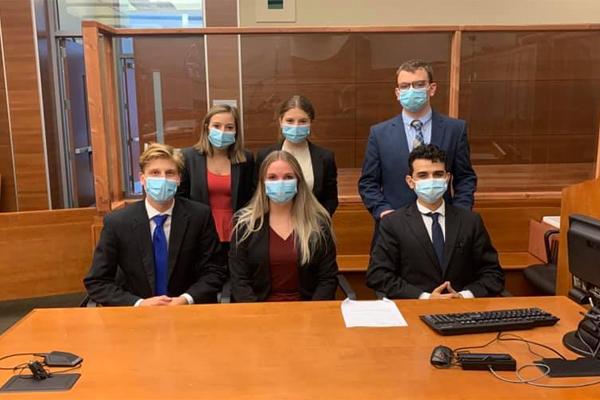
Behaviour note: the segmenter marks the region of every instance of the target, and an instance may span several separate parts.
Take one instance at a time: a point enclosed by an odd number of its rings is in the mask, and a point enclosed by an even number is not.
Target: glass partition
[[[203,8],[203,0],[174,0],[166,1],[144,0],[56,0],[58,19],[58,30],[73,33],[80,33],[82,20],[94,20],[110,26],[126,28],[183,28],[188,27],[195,28],[204,27]]]
[[[451,33],[308,33],[304,34],[250,34],[241,36],[243,102],[245,139],[248,147],[254,150],[279,140],[279,131],[275,113],[279,104],[291,95],[302,94],[312,100],[316,110],[316,118],[312,132],[312,140],[335,152],[339,168],[361,167],[370,126],[399,114],[400,108],[394,94],[396,69],[402,62],[412,58],[428,59],[433,65],[436,78],[440,86],[433,104],[440,112],[448,112],[450,49]]]
[[[600,37],[597,32],[464,32],[462,40],[460,98],[459,118],[467,119],[469,126],[472,161],[481,177],[479,190],[559,190],[567,185],[593,178],[596,154],[600,104]]]
[[[146,143],[157,142],[165,143],[178,147],[187,147],[192,145],[198,140],[196,130],[207,109],[207,88],[205,64],[204,36],[148,36],[121,39],[121,55],[118,61],[120,95],[122,107],[121,130],[127,149],[123,152],[128,159],[125,171],[131,178],[127,189],[132,193],[141,193],[141,189],[137,181],[139,170],[137,164],[137,160]]]

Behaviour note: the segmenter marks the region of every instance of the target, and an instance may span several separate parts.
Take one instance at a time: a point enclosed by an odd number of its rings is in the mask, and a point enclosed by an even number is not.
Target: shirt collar
[[[149,200],[145,199],[145,205],[149,220],[151,220],[157,215],[170,215],[171,217],[175,202],[175,198],[170,208],[168,209],[164,212],[160,212],[153,207],[148,201]]]
[[[435,210],[430,210],[422,205],[417,201],[416,203],[418,209],[421,214],[435,213],[439,213],[441,216],[445,216],[445,201],[443,200],[440,206]]]
[[[423,123],[423,126],[427,124],[432,118],[432,109],[430,108],[427,114],[418,119]],[[404,125],[410,126],[410,125],[413,120],[413,118],[412,118],[406,114],[405,110],[403,110],[402,113],[402,117]]]

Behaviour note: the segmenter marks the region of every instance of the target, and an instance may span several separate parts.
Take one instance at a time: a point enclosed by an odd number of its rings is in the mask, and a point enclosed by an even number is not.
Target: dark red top
[[[216,175],[207,170],[207,183],[209,199],[209,203],[219,238],[221,242],[229,242],[231,237],[233,212],[232,208],[231,189],[231,175]]]
[[[297,254],[294,241],[294,235],[290,234],[286,240],[283,239],[270,227],[269,238],[269,254],[270,260],[271,290],[270,294],[266,301],[296,301],[301,300],[299,289],[299,278],[297,260]]]

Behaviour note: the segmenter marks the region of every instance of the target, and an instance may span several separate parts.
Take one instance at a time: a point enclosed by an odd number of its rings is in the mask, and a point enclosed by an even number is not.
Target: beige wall
[[[484,24],[488,25],[507,24],[514,25],[539,24],[600,23],[600,0],[422,0],[418,1],[396,0],[296,0],[296,23],[256,23],[256,2],[267,4],[266,0],[239,0],[240,26],[338,26],[427,25]]]

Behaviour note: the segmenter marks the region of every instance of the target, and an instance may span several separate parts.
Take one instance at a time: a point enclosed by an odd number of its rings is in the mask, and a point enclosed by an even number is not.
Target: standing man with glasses
[[[376,222],[373,244],[377,235],[379,221],[394,210],[412,203],[416,200],[416,195],[409,187],[404,178],[408,173],[408,156],[413,149],[424,144],[434,144],[446,153],[446,166],[451,178],[451,189],[446,192],[444,198],[448,204],[468,209],[473,207],[477,178],[471,164],[467,130],[465,121],[448,117],[431,109],[430,100],[436,93],[437,85],[433,78],[433,70],[429,64],[420,60],[411,60],[402,64],[396,72],[397,84],[395,95],[403,109],[401,114],[371,127],[360,179],[358,183],[360,194],[364,204]]]

